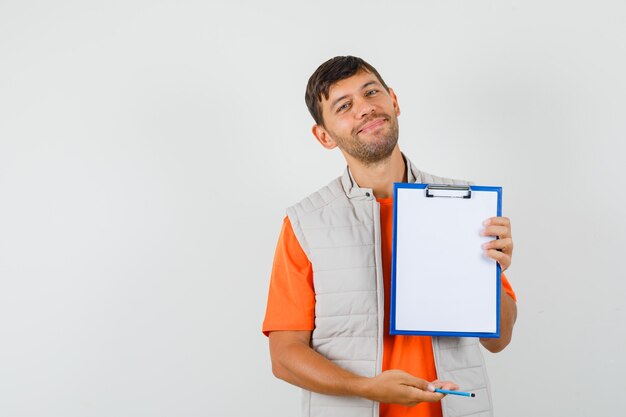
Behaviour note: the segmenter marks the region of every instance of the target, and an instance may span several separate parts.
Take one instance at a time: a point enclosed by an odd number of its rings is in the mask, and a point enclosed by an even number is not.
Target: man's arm
[[[312,349],[309,344],[311,335],[311,331],[272,331],[269,335],[270,350],[273,374],[277,377],[307,390],[324,394],[344,396],[357,396],[384,403],[393,403],[408,406],[413,406],[421,402],[435,402],[440,400],[445,396],[432,392],[435,387],[446,389],[459,389],[456,385],[450,382],[437,382],[430,383],[399,370],[388,370],[373,378],[369,378],[356,375],[336,365]]]
[[[501,352],[511,341],[513,328],[517,315],[517,308],[516,303],[511,296],[502,289],[501,291],[500,314],[500,338],[486,338],[480,339],[481,344],[488,350],[493,353]]]
[[[483,245],[486,255],[495,260],[500,264],[502,273],[510,266],[513,250],[513,242],[511,234],[511,224],[509,219],[505,217],[494,217],[484,221],[485,228],[482,234],[485,236],[493,236],[499,238]],[[500,313],[500,338],[494,339],[480,339],[482,345],[491,352],[496,353],[501,351],[511,342],[513,327],[517,317],[517,308],[515,300],[501,288]]]

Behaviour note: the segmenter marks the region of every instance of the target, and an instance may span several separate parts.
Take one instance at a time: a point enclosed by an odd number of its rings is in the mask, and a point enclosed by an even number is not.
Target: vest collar
[[[341,178],[341,182],[345,193],[350,199],[359,197],[369,199],[375,199],[372,189],[368,188],[361,188],[354,179],[348,165]],[[406,156],[402,152],[402,156],[405,162],[405,166],[407,171],[406,175],[408,183],[415,183],[420,181],[421,177],[420,172]]]

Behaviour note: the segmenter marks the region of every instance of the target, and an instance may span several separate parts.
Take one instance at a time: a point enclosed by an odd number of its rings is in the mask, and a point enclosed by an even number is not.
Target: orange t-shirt
[[[308,258],[302,249],[293,231],[287,216],[283,223],[275,254],[263,331],[266,335],[275,330],[314,330],[315,300],[312,266]],[[380,205],[381,241],[385,298],[385,316],[382,370],[399,369],[428,381],[437,379],[431,340],[430,336],[415,336],[389,335],[389,318],[392,248],[393,199],[376,199]],[[440,403],[421,403],[414,407],[409,407],[393,404],[380,404],[380,417],[441,417],[442,413]],[[517,299],[506,277],[502,275],[503,288],[512,298]]]

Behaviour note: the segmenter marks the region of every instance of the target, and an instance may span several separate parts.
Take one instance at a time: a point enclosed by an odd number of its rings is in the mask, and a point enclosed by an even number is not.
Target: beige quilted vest
[[[311,342],[312,348],[336,364],[358,375],[373,377],[381,372],[384,319],[384,291],[382,271],[380,220],[379,206],[371,189],[359,188],[347,168],[343,175],[287,210],[295,235],[312,264],[316,297],[315,324]],[[433,337],[433,349],[438,378],[442,380],[453,380],[465,390],[477,393],[475,398],[448,396],[442,401],[443,417],[492,417],[492,408],[488,380],[478,338]],[[332,396],[320,394],[304,390],[302,403],[303,417],[379,417],[379,403],[364,398]],[[408,182],[436,184],[468,184],[467,182],[438,177],[419,171],[405,156]]]

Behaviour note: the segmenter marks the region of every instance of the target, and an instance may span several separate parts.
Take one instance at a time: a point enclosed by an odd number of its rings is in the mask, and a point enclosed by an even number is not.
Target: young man
[[[342,176],[287,210],[276,251],[263,330],[269,340],[273,371],[276,376],[303,389],[303,416],[389,417],[492,416],[492,409],[488,383],[478,339],[449,337],[389,336],[389,302],[391,266],[393,182],[464,184],[468,182],[437,177],[420,171],[401,153],[397,143],[399,107],[396,95],[372,66],[358,57],[334,57],[321,65],[309,79],[306,94],[306,103],[315,121],[313,136],[327,149],[339,148],[349,165]],[[484,235],[498,237],[484,246],[485,254],[499,262],[503,272],[510,266],[513,246],[509,219],[495,216],[485,222]],[[515,295],[504,275],[501,308],[501,338],[483,339],[479,342],[491,352],[497,352],[509,345],[516,316]],[[477,393],[476,399],[442,397],[433,387],[458,390],[459,386]]]

